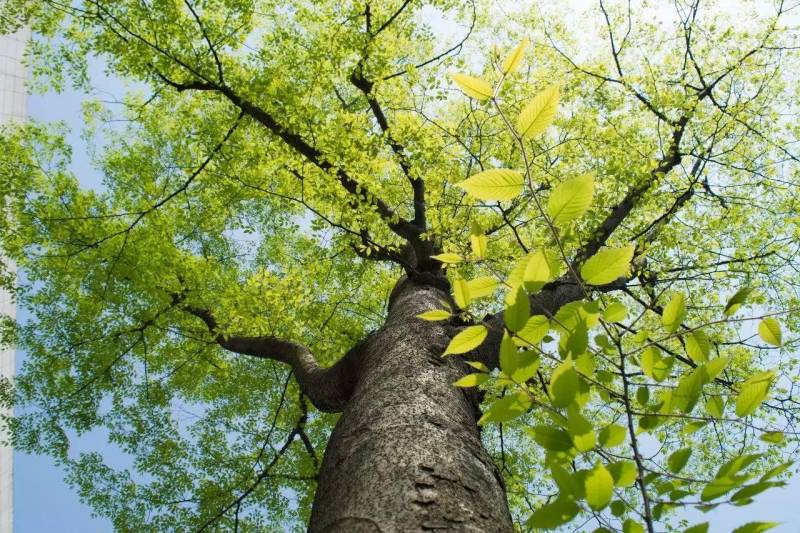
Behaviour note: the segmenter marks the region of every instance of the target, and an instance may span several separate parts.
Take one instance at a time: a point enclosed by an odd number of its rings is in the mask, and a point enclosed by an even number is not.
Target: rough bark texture
[[[414,317],[421,312],[441,307],[440,300],[450,300],[447,293],[431,286],[406,280],[400,282],[392,295],[386,326],[369,337],[360,353],[360,371],[351,397],[329,440],[321,470],[309,528],[313,532],[369,532],[444,531],[511,532],[512,528],[502,477],[482,445],[476,424],[477,402],[473,392],[453,387],[451,383],[467,372],[466,366],[459,357],[444,358],[440,355],[449,341],[448,326],[441,322],[425,322]]]

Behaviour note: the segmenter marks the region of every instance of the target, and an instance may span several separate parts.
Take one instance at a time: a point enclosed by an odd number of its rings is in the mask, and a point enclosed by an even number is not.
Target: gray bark
[[[309,528],[311,532],[402,532],[435,530],[441,531],[510,532],[512,528],[502,476],[482,445],[476,424],[477,402],[475,391],[453,387],[452,383],[468,371],[461,358],[441,356],[452,334],[452,326],[442,322],[426,322],[414,317],[421,312],[441,307],[441,300],[450,300],[449,294],[440,289],[406,280],[399,283],[392,296],[387,320],[383,328],[371,335],[358,351],[358,373],[353,391],[328,443],[320,472]]]

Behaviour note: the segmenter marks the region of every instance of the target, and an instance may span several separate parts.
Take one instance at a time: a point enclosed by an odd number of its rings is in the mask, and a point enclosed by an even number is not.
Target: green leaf
[[[483,363],[478,361],[465,361],[467,365],[468,365],[480,371],[485,373],[489,373],[490,369]]]
[[[708,382],[707,374],[703,366],[696,368],[683,376],[679,381],[677,389],[674,390],[672,398],[672,407],[676,408],[685,414],[689,414],[693,409],[701,395],[703,386]]]
[[[620,517],[626,512],[627,506],[624,501],[620,500],[613,500],[610,505],[610,510],[613,516]]]
[[[637,476],[637,472],[636,465],[630,461],[618,461],[609,465],[608,470],[614,481],[614,485],[618,487],[626,487],[631,486],[636,482]]]
[[[471,299],[474,299],[493,295],[497,287],[498,283],[496,279],[490,276],[483,276],[468,281],[467,284]]]
[[[662,316],[662,323],[668,333],[672,333],[676,331],[684,319],[685,315],[685,297],[683,293],[675,293],[668,303],[664,308]]]
[[[679,473],[686,465],[692,453],[692,448],[682,448],[671,454],[667,461],[668,469],[675,474]]]
[[[429,321],[436,321],[449,319],[452,316],[451,313],[445,310],[440,310],[435,310],[427,311],[416,316],[418,318]]]
[[[523,346],[536,346],[547,334],[550,326],[548,318],[543,315],[532,315],[526,322],[522,329],[515,333],[514,342]]]
[[[568,358],[555,368],[552,374],[549,389],[552,404],[556,407],[567,407],[574,400],[578,390],[578,375],[574,368],[572,358]]]
[[[491,85],[479,78],[463,74],[458,73],[454,74],[451,74],[451,77],[463,92],[470,97],[482,101],[489,99],[493,94],[493,89]]]
[[[608,322],[620,322],[624,321],[627,317],[628,311],[627,307],[623,304],[619,302],[613,302],[607,306],[603,313],[603,318]]]
[[[515,297],[512,304],[506,306],[504,312],[504,320],[506,328],[513,333],[520,330],[525,326],[529,316],[529,297],[521,286],[516,291]]]
[[[734,530],[733,533],[760,533],[769,530],[781,524],[777,522],[750,522],[739,527]]]
[[[524,138],[529,138],[543,132],[553,121],[558,108],[559,96],[559,90],[557,86],[553,85],[540,92],[523,108],[519,115],[517,123],[517,131]]]
[[[774,318],[770,317],[765,317],[760,323],[758,327],[758,331],[761,338],[766,342],[774,346],[781,346],[782,340],[782,336],[780,323]]]
[[[645,348],[642,353],[640,360],[640,367],[645,374],[658,382],[665,380],[669,376],[674,363],[674,357],[668,357],[662,358],[660,355],[660,349],[654,345]]]
[[[613,423],[601,429],[599,436],[599,441],[601,446],[609,448],[612,448],[624,443],[627,435],[627,430],[622,426]]]
[[[753,413],[765,399],[774,378],[774,372],[769,371],[759,373],[751,377],[742,384],[737,398],[735,411],[738,417],[742,417],[747,416]]]
[[[456,186],[463,189],[471,196],[484,201],[505,201],[510,200],[518,196],[522,191],[524,183],[524,177],[519,173],[509,169],[497,168],[483,171],[461,182],[456,184]]]
[[[477,223],[473,222],[471,226],[470,235],[470,244],[473,254],[477,259],[481,259],[485,257],[487,249],[487,238],[482,229]]]
[[[490,375],[483,373],[473,373],[465,376],[453,383],[454,386],[461,387],[475,387],[487,381]]]
[[[460,277],[456,277],[453,282],[453,293],[455,302],[460,309],[467,309],[471,302],[471,297],[468,282]]]
[[[728,301],[725,307],[724,312],[724,316],[730,316],[736,313],[740,307],[744,304],[747,298],[754,289],[745,287],[738,290]]]
[[[431,256],[432,259],[435,259],[442,263],[447,264],[457,264],[463,261],[463,258],[459,255],[455,253],[444,253],[440,254]]]
[[[644,533],[644,528],[637,522],[631,519],[626,519],[623,525],[623,533]]]
[[[730,361],[729,357],[719,357],[709,361],[704,365],[708,374],[709,380],[715,379],[727,366]]]
[[[536,292],[548,282],[552,280],[552,275],[549,263],[542,249],[528,255],[528,259],[523,278],[526,290],[530,292]]]
[[[517,349],[511,338],[506,333],[505,332],[501,341],[499,357],[500,369],[503,373],[510,377],[517,367]]]
[[[538,425],[533,430],[533,434],[535,441],[547,450],[558,452],[567,451],[573,447],[572,437],[565,431],[555,427],[544,425]]]
[[[773,478],[778,476],[790,468],[794,463],[790,461],[781,464],[773,468],[760,477],[759,481],[766,481]]]
[[[716,418],[720,418],[723,416],[724,408],[724,402],[722,398],[718,396],[712,396],[707,399],[706,404],[706,409],[707,413]]]
[[[594,176],[589,173],[561,182],[552,192],[548,200],[548,213],[553,223],[557,226],[563,228],[570,222],[582,216],[591,205],[594,191]]]
[[[592,285],[604,285],[609,283],[628,273],[635,248],[634,244],[618,248],[603,248],[592,257],[586,261],[580,270],[581,276],[586,283]]]
[[[785,434],[780,431],[770,431],[764,433],[760,436],[760,440],[767,443],[772,444],[782,444],[785,440]]]
[[[485,339],[488,333],[487,329],[484,325],[469,326],[453,337],[443,355],[458,354],[466,353],[478,347]]]
[[[749,500],[759,494],[771,488],[783,486],[784,482],[760,482],[745,486],[732,495],[730,499],[735,502],[742,500]]]
[[[592,426],[586,418],[584,418],[577,407],[573,403],[568,409],[567,429],[571,437],[576,449],[580,452],[586,452],[594,448],[596,441],[596,435]]]
[[[606,507],[611,500],[613,493],[614,482],[612,476],[600,462],[597,462],[594,468],[586,475],[585,484],[586,500],[591,509],[598,511]]]
[[[686,337],[685,342],[686,351],[689,356],[695,363],[700,364],[706,362],[711,350],[711,343],[705,333],[699,330],[695,330]]]
[[[517,355],[517,368],[510,374],[510,378],[517,383],[525,383],[535,375],[540,365],[540,360],[537,353],[533,351],[525,351]]]
[[[708,533],[709,525],[708,521],[703,523],[697,524],[686,529],[683,533]]]
[[[531,400],[527,393],[519,391],[496,400],[483,415],[478,421],[478,425],[484,425],[490,422],[503,423],[511,420],[527,412],[531,405]]]
[[[528,38],[524,38],[511,52],[502,62],[501,69],[502,73],[506,75],[513,73],[517,69],[523,58],[526,49],[530,42]]]
[[[536,510],[526,524],[529,528],[554,529],[568,522],[578,514],[579,509],[576,503],[570,498],[561,497],[550,503],[545,505]]]

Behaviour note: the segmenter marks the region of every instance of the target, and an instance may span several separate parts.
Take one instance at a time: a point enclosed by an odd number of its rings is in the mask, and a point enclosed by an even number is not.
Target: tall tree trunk
[[[399,283],[391,298],[388,318],[383,328],[370,336],[360,354],[359,375],[353,392],[330,438],[322,465],[309,528],[313,532],[397,532],[434,530],[442,531],[509,532],[512,528],[502,476],[482,445],[476,422],[476,400],[474,391],[455,388],[451,384],[466,372],[467,367],[459,357],[442,358],[441,354],[449,341],[447,325],[440,322],[426,322],[414,317],[421,312],[442,307],[441,300],[450,301],[449,295],[442,290],[404,280]]]

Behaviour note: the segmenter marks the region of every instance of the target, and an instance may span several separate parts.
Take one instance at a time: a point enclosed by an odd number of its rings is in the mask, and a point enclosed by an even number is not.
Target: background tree
[[[798,67],[792,5],[738,2],[735,10],[684,2],[648,10],[599,2],[584,20],[529,4],[390,1],[348,2],[245,0],[11,0],[1,9],[4,31],[26,22],[40,35],[29,51],[36,87],[88,86],[87,59],[100,56],[111,74],[135,83],[121,103],[86,102],[88,134],[101,130],[94,161],[104,176],[103,190],[83,190],[69,170],[70,150],[58,125],[34,124],[3,129],[0,174],[8,213],[2,225],[4,253],[25,269],[16,297],[34,316],[13,332],[29,358],[14,388],[4,385],[4,399],[16,402],[15,446],[55,456],[84,500],[121,530],[250,530],[377,531],[437,529],[487,531],[553,527],[566,523],[630,532],[682,525],[676,507],[748,503],[760,492],[783,483],[796,448],[795,340],[781,330],[797,330],[797,134],[794,73]],[[96,453],[70,455],[68,435],[101,427],[132,460],[130,469],[113,469]],[[463,33],[452,42],[435,35],[454,26]],[[763,531],[767,524],[750,524],[741,531]]]

